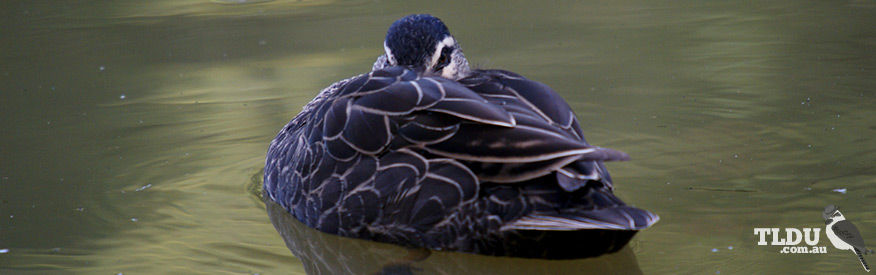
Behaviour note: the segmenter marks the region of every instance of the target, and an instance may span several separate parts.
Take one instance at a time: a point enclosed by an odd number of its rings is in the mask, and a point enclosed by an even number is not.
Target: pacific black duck
[[[603,161],[628,160],[628,155],[620,151],[593,146],[587,143],[574,113],[566,102],[548,86],[508,71],[472,69],[447,27],[437,17],[421,14],[404,17],[391,25],[384,41],[385,53],[378,58],[370,72],[334,83],[322,91],[280,131],[269,147],[264,174],[264,190],[268,197],[282,206],[303,223],[324,232],[409,246],[507,256],[549,258],[578,258],[616,251],[625,245],[636,232],[657,222],[659,218],[648,211],[628,206],[613,194],[613,183]]]

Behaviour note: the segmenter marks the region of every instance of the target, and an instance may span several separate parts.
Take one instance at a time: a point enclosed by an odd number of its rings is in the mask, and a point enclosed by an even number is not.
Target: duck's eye
[[[434,69],[434,71],[439,71],[445,67],[449,64],[451,60],[452,48],[450,47],[445,47],[444,49],[443,47],[441,54],[438,59]]]

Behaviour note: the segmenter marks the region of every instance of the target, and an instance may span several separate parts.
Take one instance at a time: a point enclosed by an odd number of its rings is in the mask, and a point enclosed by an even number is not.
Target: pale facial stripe
[[[391,65],[396,65],[398,64],[391,50],[386,43],[385,41],[383,45],[386,53],[387,59]]]
[[[430,68],[435,66],[437,62],[440,57],[443,50],[443,48],[452,46],[456,43],[455,42],[454,38],[451,36],[446,36],[443,40],[438,43],[434,52],[431,59]]]

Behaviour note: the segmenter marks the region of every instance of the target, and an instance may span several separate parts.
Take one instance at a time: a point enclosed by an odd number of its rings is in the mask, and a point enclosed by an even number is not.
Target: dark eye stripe
[[[441,54],[435,66],[435,71],[439,71],[445,67],[449,64],[451,59],[451,55],[453,51],[453,47],[444,47],[442,50]]]

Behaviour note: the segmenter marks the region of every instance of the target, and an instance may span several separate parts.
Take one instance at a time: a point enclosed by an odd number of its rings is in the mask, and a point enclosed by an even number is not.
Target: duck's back
[[[325,90],[279,133],[270,146],[265,170],[264,187],[269,197],[286,208],[299,220],[324,232],[413,246],[501,255],[536,257],[577,257],[566,250],[552,249],[568,241],[600,241],[598,252],[618,250],[635,232],[656,222],[657,217],[649,212],[627,206],[612,194],[612,182],[601,161],[627,159],[624,153],[587,144],[573,112],[562,98],[545,85],[506,71],[477,71],[458,81],[432,76],[424,76],[404,67],[390,67],[344,81]]]

